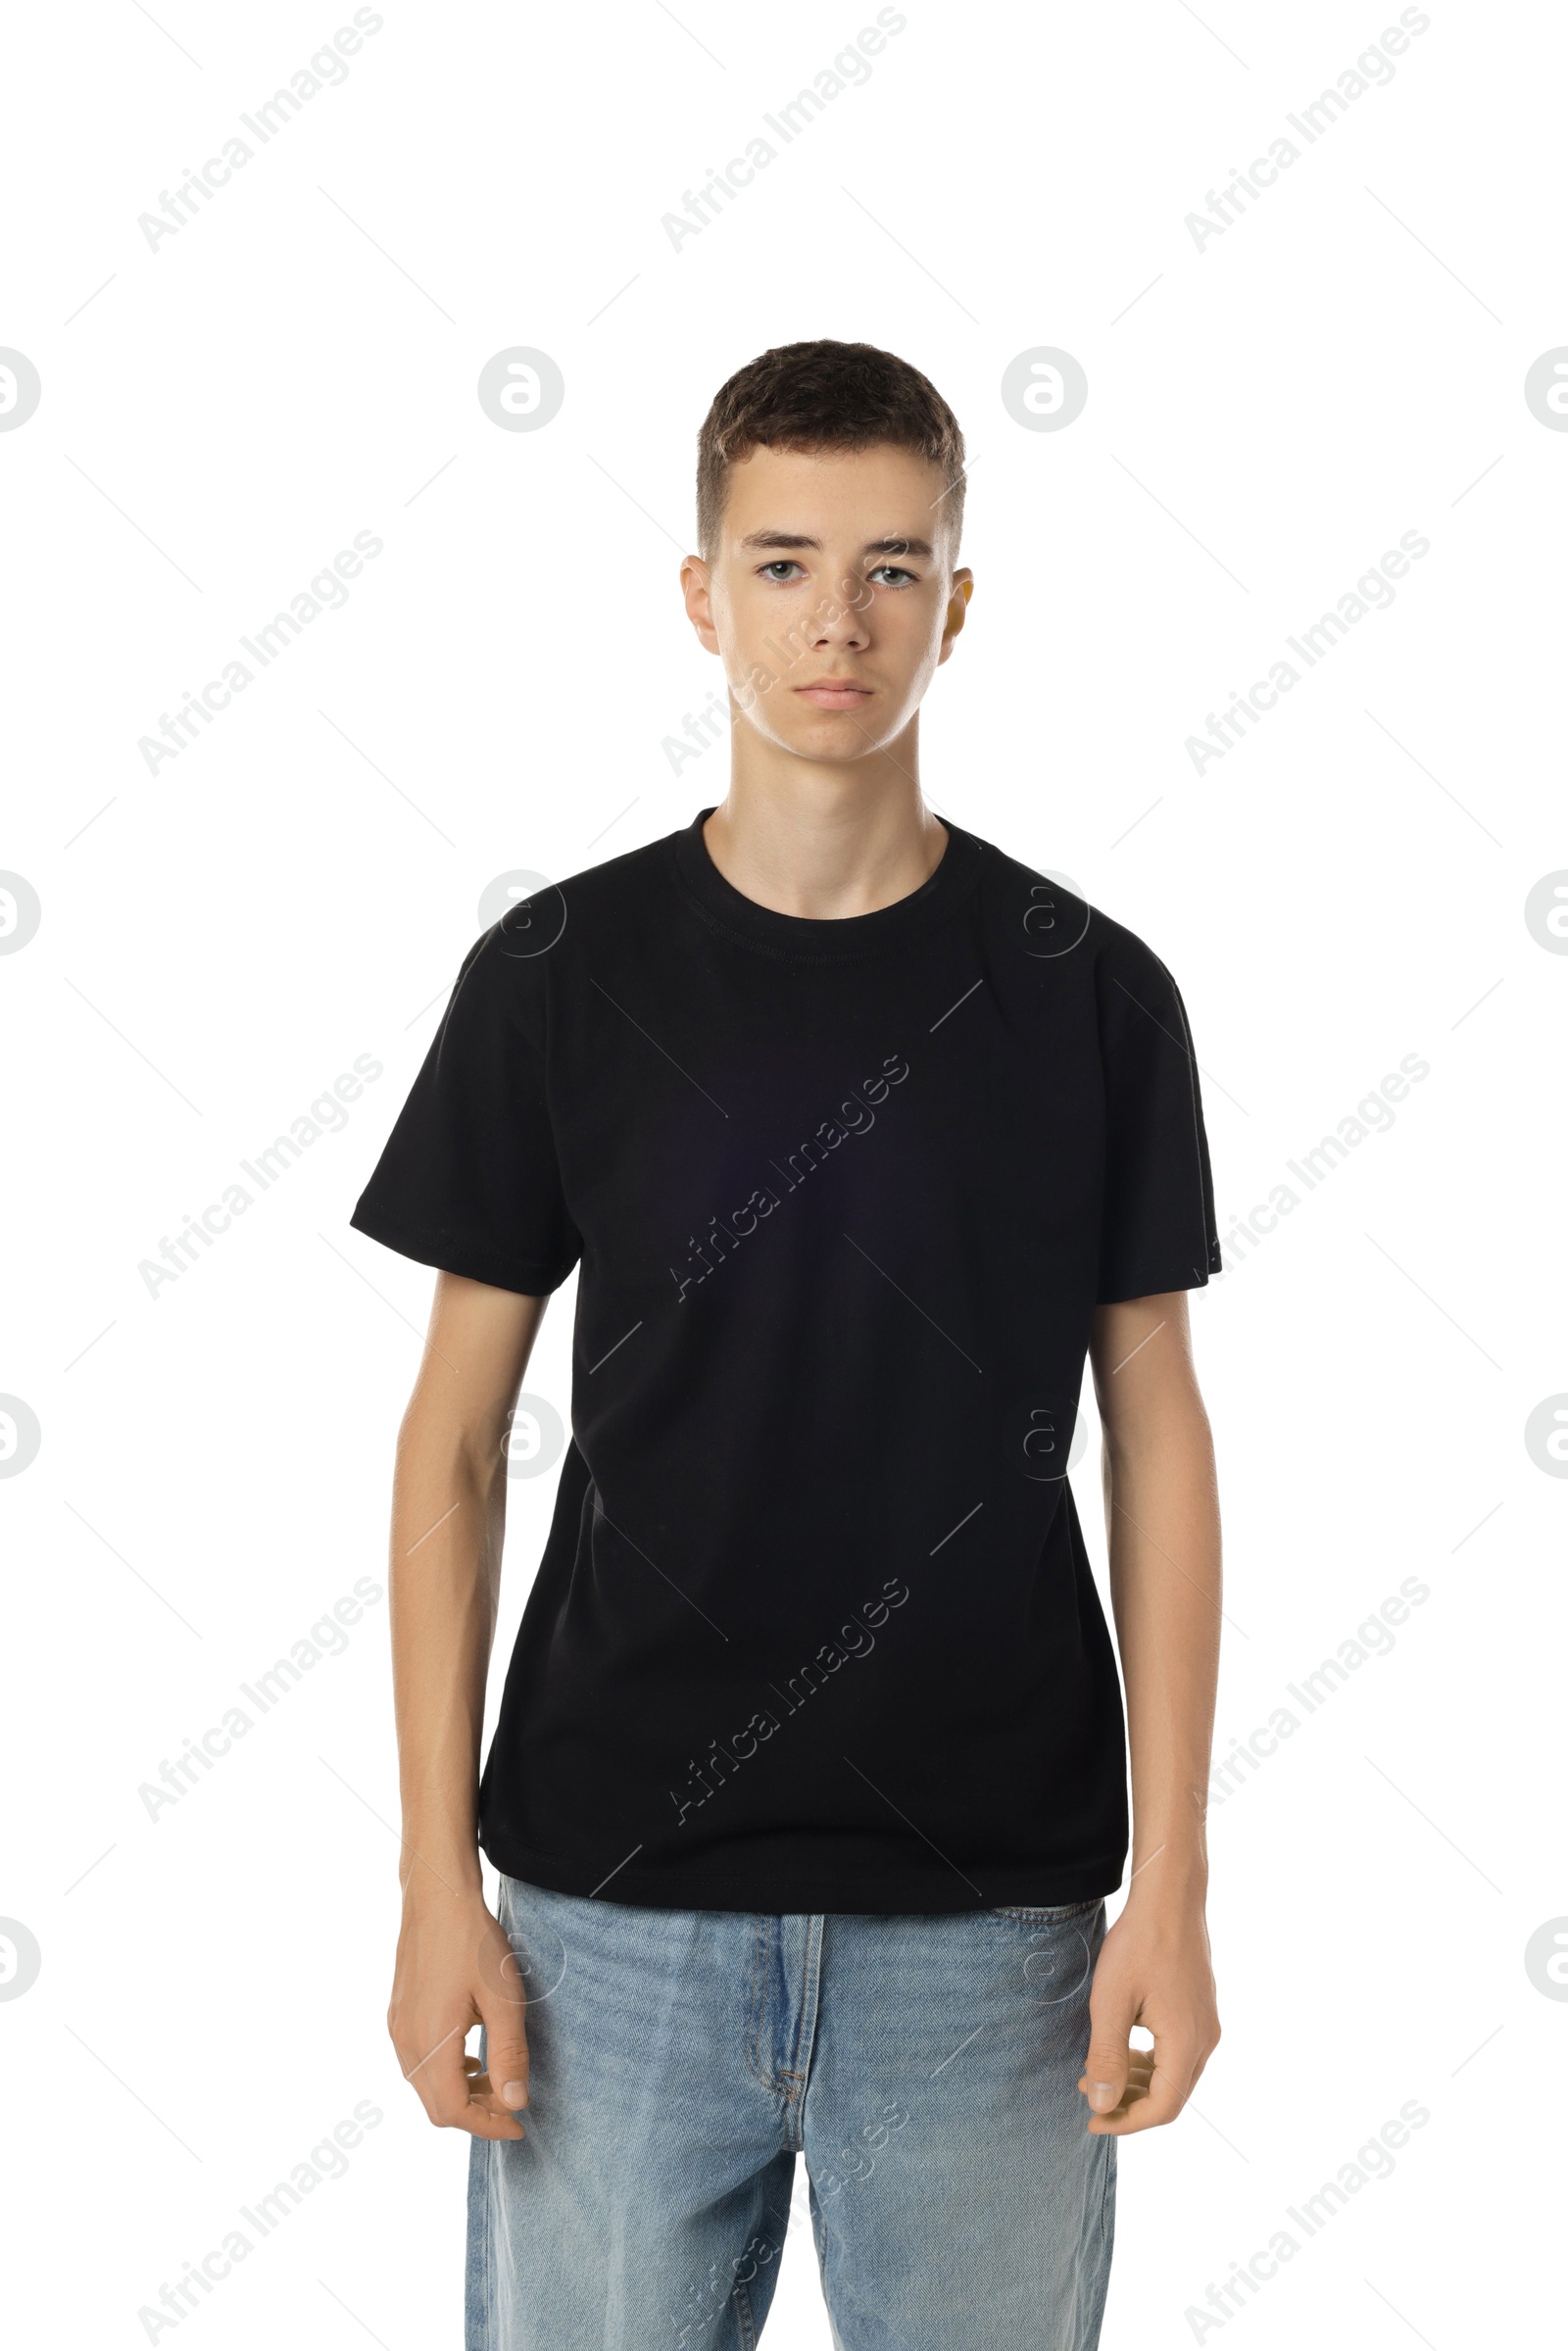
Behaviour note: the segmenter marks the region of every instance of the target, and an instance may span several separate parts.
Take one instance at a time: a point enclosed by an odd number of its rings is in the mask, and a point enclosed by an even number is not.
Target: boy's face
[[[913,717],[936,667],[947,659],[962,622],[973,576],[951,567],[952,536],[941,469],[907,449],[878,446],[856,452],[792,452],[760,448],[731,466],[718,545],[710,562],[689,557],[681,569],[687,611],[706,649],[718,653],[745,722],[781,749],[819,763],[859,759],[893,742]]]

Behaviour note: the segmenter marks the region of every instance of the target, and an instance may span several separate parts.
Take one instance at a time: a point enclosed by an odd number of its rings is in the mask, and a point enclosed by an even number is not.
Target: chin
[[[842,724],[803,731],[800,737],[788,746],[798,756],[821,764],[851,764],[882,749],[881,739],[870,739],[864,733]]]
[[[884,711],[878,710],[873,717],[866,711],[823,711],[807,705],[791,731],[798,743],[813,745],[819,756],[859,756],[892,740]]]

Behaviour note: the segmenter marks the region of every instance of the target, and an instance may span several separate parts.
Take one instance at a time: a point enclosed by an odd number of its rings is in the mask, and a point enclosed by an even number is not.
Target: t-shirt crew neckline
[[[678,878],[704,914],[726,934],[763,953],[808,961],[841,961],[871,956],[900,946],[946,918],[971,891],[978,874],[982,846],[978,837],[943,818],[949,843],[935,869],[917,889],[886,906],[858,915],[836,918],[799,917],[764,906],[738,891],[719,871],[705,842],[703,828],[713,808],[702,808],[690,825],[669,837]]]

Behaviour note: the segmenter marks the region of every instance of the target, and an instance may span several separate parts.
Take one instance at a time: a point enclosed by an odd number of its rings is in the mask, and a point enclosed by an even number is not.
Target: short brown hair
[[[716,394],[699,434],[697,515],[699,548],[706,561],[715,549],[725,502],[728,466],[760,446],[797,451],[850,451],[887,444],[916,451],[942,469],[948,486],[944,498],[956,548],[964,495],[964,442],[955,415],[924,374],[900,357],[865,343],[816,339],[769,349],[733,374]]]

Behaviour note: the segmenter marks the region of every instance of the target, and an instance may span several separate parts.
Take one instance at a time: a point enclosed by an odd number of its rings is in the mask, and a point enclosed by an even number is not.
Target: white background
[[[11,1814],[0,1904],[41,1946],[37,1983],[0,2009],[16,2323],[28,2342],[141,2343],[137,2313],[364,2099],[384,2122],[177,2331],[194,2344],[427,2347],[460,2341],[465,2139],[430,2131],[384,2035],[398,1893],[385,1600],[181,1801],[150,1820],[137,1790],[383,1558],[393,1435],[416,1365],[431,1277],[345,1229],[498,873],[564,875],[669,831],[723,795],[720,750],[674,775],[662,746],[717,682],[678,605],[697,425],[717,383],[766,345],[824,333],[891,346],[932,374],[969,435],[970,626],[927,703],[922,764],[934,806],[1082,891],[1147,939],[1179,976],[1197,1036],[1224,1235],[1406,1054],[1431,1064],[1398,1111],[1193,1305],[1223,1478],[1230,1580],[1219,1749],[1248,1735],[1408,1576],[1430,1598],[1212,1817],[1212,1922],[1226,2036],[1180,2125],[1125,2146],[1106,2351],[1190,2343],[1459,2347],[1535,2338],[1568,2010],[1531,1984],[1524,1945],[1567,1906],[1556,1792],[1564,1486],[1526,1453],[1526,1416],[1568,1385],[1556,1176],[1566,960],[1526,928],[1526,894],[1567,863],[1558,711],[1567,440],[1526,408],[1526,368],[1568,338],[1561,239],[1563,21],[1544,8],[1450,6],[1239,221],[1200,249],[1184,222],[1398,17],[1367,0],[1298,10],[1157,0],[1066,13],[927,7],[717,220],[675,251],[661,220],[872,20],[846,1],[771,14],[624,0],[592,13],[386,4],[382,30],[185,227],[151,250],[138,222],[347,21],[323,0],[254,10],[99,2],[14,23],[0,168],[12,232],[0,336],[40,370],[38,413],[0,442],[10,692],[3,864],[39,893],[38,935],[0,963],[12,1183],[0,1386],[38,1415],[38,1458],[0,1487],[7,1628],[3,1721]],[[1237,747],[1199,775],[1183,744],[1411,529],[1431,552]],[[151,775],[136,746],[364,529],[384,552],[193,744]],[[195,1265],[152,1297],[137,1268],[363,1053],[384,1075]],[[1244,2310],[1200,2337],[1185,2314],[1410,2099],[1431,2122]],[[546,429],[500,431],[475,398],[480,367],[512,344],[553,355],[567,396]],[[1024,431],[999,397],[1007,362],[1045,344],[1081,360],[1090,401],[1067,430]],[[791,2231],[768,2344],[822,2351],[827,2329],[807,2230]],[[514,1482],[501,1646],[509,1646],[552,1505],[553,1479]],[[552,1304],[527,1385],[565,1409],[571,1289]]]

